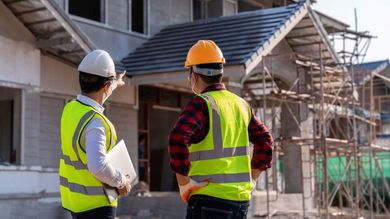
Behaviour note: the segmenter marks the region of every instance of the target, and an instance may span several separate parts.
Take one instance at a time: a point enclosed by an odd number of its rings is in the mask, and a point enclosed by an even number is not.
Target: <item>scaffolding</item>
[[[278,161],[282,158],[288,147],[295,146],[300,148],[301,154],[300,166],[301,170],[302,202],[302,217],[306,218],[309,203],[314,201],[316,208],[316,215],[320,218],[330,218],[332,214],[352,218],[390,218],[390,194],[389,179],[383,168],[390,167],[390,147],[380,146],[375,143],[375,137],[381,130],[379,113],[383,102],[390,102],[390,96],[374,97],[375,77],[390,83],[390,79],[371,71],[359,71],[359,66],[364,60],[365,54],[373,36],[366,32],[346,30],[332,35],[331,42],[341,41],[343,48],[338,54],[342,62],[335,65],[328,65],[322,56],[322,43],[317,45],[318,57],[308,57],[296,52],[291,56],[296,66],[296,81],[288,88],[273,75],[272,68],[272,60],[272,54],[262,58],[261,71],[248,78],[244,84],[243,96],[252,106],[276,138],[275,139],[274,167],[266,173],[267,209],[268,218],[272,216],[269,206],[272,201],[269,195],[269,190],[283,191],[283,185],[278,185]],[[302,132],[302,116],[300,110],[303,106],[307,110],[312,130],[310,136],[304,135],[287,137],[279,130],[282,125],[281,110],[290,114],[291,119]],[[347,46],[352,41],[352,51],[348,51]],[[364,83],[357,83],[357,78],[362,79]]]

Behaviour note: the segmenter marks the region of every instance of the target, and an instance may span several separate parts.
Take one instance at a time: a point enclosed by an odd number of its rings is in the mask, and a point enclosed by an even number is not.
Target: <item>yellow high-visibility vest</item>
[[[105,206],[117,206],[117,200],[111,203],[108,200],[104,192],[103,184],[90,173],[87,167],[86,145],[82,145],[80,140],[83,131],[87,124],[94,118],[99,118],[103,122],[106,136],[106,152],[110,151],[115,146],[117,138],[115,128],[107,118],[92,107],[84,104],[76,100],[71,100],[64,108],[61,120],[61,140],[62,156],[60,160],[60,166],[59,170],[61,199],[63,207],[73,212],[81,212]]]
[[[208,185],[190,195],[201,194],[228,200],[239,201],[250,201],[252,188],[251,179],[251,168],[249,150],[249,139],[248,128],[251,117],[251,113],[250,108],[246,101],[234,94],[226,90],[208,92],[200,95],[207,103],[209,114],[209,131],[206,137],[200,142],[189,147],[190,165],[191,163],[189,176],[196,181],[209,181]]]

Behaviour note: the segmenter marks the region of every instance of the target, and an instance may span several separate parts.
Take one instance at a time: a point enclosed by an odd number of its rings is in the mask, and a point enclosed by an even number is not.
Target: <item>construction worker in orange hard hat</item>
[[[169,151],[171,168],[176,175],[182,200],[188,204],[187,211],[187,219],[208,218],[218,219],[227,218],[246,218],[252,191],[261,172],[272,166],[273,139],[268,130],[253,113],[248,103],[240,97],[228,91],[222,82],[225,59],[219,47],[212,40],[200,40],[188,50],[185,67],[189,69],[189,75],[190,87],[196,95],[185,107],[169,136]],[[254,146],[253,155],[251,160],[249,146],[250,141]]]

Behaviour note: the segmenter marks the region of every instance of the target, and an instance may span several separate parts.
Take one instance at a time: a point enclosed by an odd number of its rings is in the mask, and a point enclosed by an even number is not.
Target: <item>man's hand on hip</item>
[[[194,180],[190,179],[188,183],[184,185],[179,185],[181,199],[186,203],[188,203],[188,200],[191,193],[200,189],[203,187],[208,185],[208,182],[197,182]]]

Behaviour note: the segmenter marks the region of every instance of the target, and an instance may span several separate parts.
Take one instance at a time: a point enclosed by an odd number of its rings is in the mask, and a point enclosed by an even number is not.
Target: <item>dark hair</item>
[[[193,72],[192,68],[191,67],[191,72],[196,74],[202,79],[202,81],[208,85],[210,85],[220,83],[222,82],[222,78],[223,74],[221,74],[213,76],[207,76],[200,74],[195,73],[197,72]],[[219,63],[210,63],[208,64],[201,64],[196,66],[199,68],[205,68],[212,69],[216,69],[218,70],[223,68],[223,64]]]
[[[105,86],[108,82],[114,78],[115,77],[108,77],[108,78],[92,74],[87,73],[80,71],[79,74],[79,82],[82,93],[90,93],[98,91]]]

